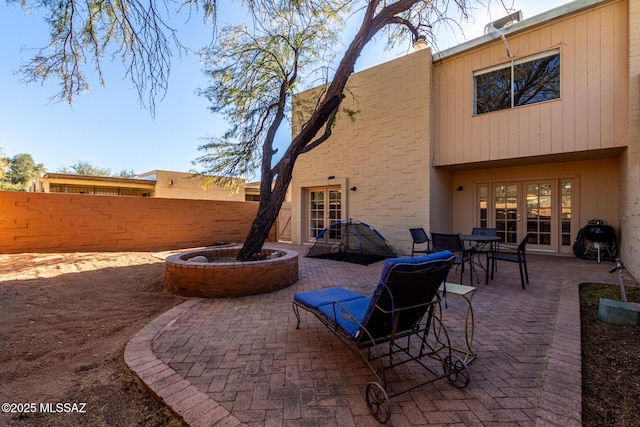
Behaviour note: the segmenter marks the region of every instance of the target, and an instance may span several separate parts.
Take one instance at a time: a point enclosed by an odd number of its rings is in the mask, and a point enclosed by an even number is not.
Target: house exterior
[[[195,176],[189,173],[160,170],[155,170],[138,175],[134,178],[125,178],[56,173],[46,173],[38,179],[33,191],[49,193],[84,194],[120,196],[149,197],[200,200],[214,200],[245,201],[245,183],[243,179],[234,179],[235,188],[231,188],[219,183],[208,183],[207,178]]]
[[[205,200],[216,200],[245,201],[245,179],[232,179],[233,183],[231,187],[223,184],[210,181],[207,177],[195,176],[189,173],[161,170],[154,170],[141,174],[137,175],[137,179],[155,181],[155,197],[184,199]]]
[[[423,227],[429,232],[469,233],[473,227],[496,227],[507,241],[519,242],[528,232],[534,235],[527,249],[548,254],[573,255],[572,246],[580,228],[592,219],[602,219],[616,229],[625,266],[636,277],[640,277],[640,2],[629,0],[579,0],[433,55],[429,48],[352,75],[343,107],[358,111],[355,120],[340,118],[329,141],[297,159],[292,182],[292,241],[305,244],[334,220],[351,218],[367,222],[381,232],[400,254],[411,253],[410,227]],[[313,90],[297,95],[300,101],[311,97]]]

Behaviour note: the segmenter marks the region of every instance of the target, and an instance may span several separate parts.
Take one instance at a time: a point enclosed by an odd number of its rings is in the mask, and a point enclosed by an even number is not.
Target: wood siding
[[[434,63],[433,73],[434,155],[435,166],[447,166],[471,163],[522,158],[623,147],[627,146],[628,88],[628,2],[614,1],[601,6],[557,19],[539,27],[507,36],[509,49],[516,59],[556,48],[561,50],[561,99],[478,115],[473,114],[474,93],[472,72],[492,66],[509,63],[504,42],[499,38],[483,46]]]

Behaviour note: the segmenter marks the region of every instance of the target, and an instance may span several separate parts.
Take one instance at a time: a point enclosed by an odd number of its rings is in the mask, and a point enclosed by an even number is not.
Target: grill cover
[[[614,228],[611,226],[603,224],[589,224],[584,227],[584,234],[586,239],[593,242],[612,242],[616,240],[616,234]]]

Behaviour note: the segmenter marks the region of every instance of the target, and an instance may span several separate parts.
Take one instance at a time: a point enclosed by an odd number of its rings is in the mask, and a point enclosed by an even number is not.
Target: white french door
[[[526,198],[524,231],[520,236],[530,235],[529,243],[530,247],[536,247],[543,250],[554,251],[557,246],[558,228],[558,221],[553,221],[557,214],[557,209],[556,205],[553,201],[555,195],[553,182],[527,182],[523,184],[524,190],[524,197]]]
[[[575,211],[577,206],[575,180],[571,179],[557,179],[511,182],[497,182],[478,185],[478,214],[477,225],[483,227],[495,227],[503,242],[518,243],[529,233],[528,248],[546,252],[571,253],[572,237],[577,231],[574,220],[577,216]]]
[[[313,240],[327,227],[341,220],[342,216],[342,195],[340,187],[328,187],[324,188],[313,188],[308,190],[308,214],[309,222],[308,226],[309,234],[309,239]],[[322,237],[328,241],[333,240],[338,240],[341,238],[339,230],[331,230]]]

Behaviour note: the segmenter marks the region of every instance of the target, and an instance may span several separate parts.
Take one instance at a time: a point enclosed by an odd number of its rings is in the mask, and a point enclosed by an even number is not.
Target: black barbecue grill
[[[579,257],[585,259],[592,259],[596,258],[600,264],[601,259],[615,260],[618,254],[618,244],[615,229],[602,220],[596,219],[589,221],[587,225],[580,230],[573,247],[574,253]]]

